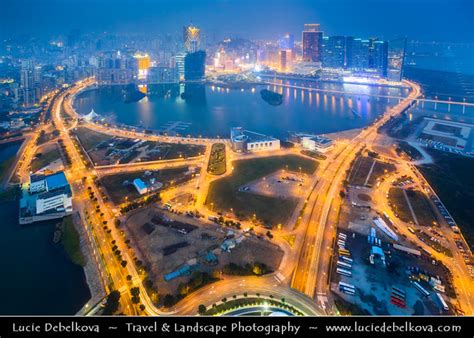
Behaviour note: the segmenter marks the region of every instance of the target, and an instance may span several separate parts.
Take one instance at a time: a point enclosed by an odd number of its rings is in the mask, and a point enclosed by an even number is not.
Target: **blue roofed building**
[[[38,221],[59,218],[71,214],[73,210],[72,203],[72,191],[64,172],[58,172],[50,175],[30,175],[30,182],[22,185],[22,197],[20,201],[20,224],[26,224]]]
[[[134,178],[133,184],[136,189],[140,195],[144,194],[148,192],[148,188],[144,181],[142,179],[138,178],[136,178],[135,180]]]

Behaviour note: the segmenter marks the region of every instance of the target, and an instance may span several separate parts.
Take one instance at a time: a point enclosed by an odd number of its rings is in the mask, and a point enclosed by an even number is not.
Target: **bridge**
[[[395,99],[400,102],[406,98],[402,96],[381,94],[371,93],[366,93],[348,92],[343,90],[329,89],[316,88],[312,87],[281,83],[275,82],[267,82],[267,85],[278,87],[282,87],[287,88],[304,90],[308,91],[326,93],[336,95],[347,96],[351,97],[364,96],[376,97],[390,99]],[[474,103],[463,101],[464,102],[457,101],[445,100],[426,98],[418,98],[413,100],[414,102],[427,103],[441,104],[454,105],[460,105],[464,107],[474,107]]]

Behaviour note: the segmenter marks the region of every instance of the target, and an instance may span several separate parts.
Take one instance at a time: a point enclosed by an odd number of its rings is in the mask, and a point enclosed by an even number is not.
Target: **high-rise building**
[[[330,37],[323,37],[323,47],[322,66],[326,68],[344,68],[345,64],[345,56],[346,38],[343,36],[334,36]]]
[[[198,51],[193,53],[189,53],[185,56],[184,73],[184,79],[187,81],[193,81],[202,80],[205,75],[205,69],[206,51]]]
[[[186,53],[182,52],[178,52],[180,53],[176,53],[175,57],[175,61],[176,67],[178,71],[178,75],[179,81],[183,81],[185,77],[185,61]]]
[[[370,39],[371,44],[369,48],[369,68],[376,70],[381,76],[385,77],[387,76],[388,54],[388,43],[385,41]]]
[[[320,29],[320,24],[305,24],[304,29],[302,33],[302,49],[303,61],[308,62],[322,62],[322,51],[323,33]]]
[[[285,50],[289,50],[287,49],[293,50],[294,46],[294,35],[289,33],[286,33],[279,41],[279,45],[280,49]]]
[[[403,67],[405,55],[406,43],[406,38],[399,38],[401,39],[396,39],[388,41],[388,55],[387,74],[388,81],[399,82],[402,80],[403,72]]]
[[[183,31],[183,35],[184,47],[187,52],[193,53],[198,51],[200,47],[201,39],[200,34],[200,30],[198,27],[191,25],[187,26],[184,26]]]
[[[138,79],[143,80],[147,79],[148,69],[149,69],[151,64],[150,57],[148,54],[135,53],[134,57],[137,61],[138,73]]]
[[[23,102],[23,105],[27,107],[31,106],[35,103],[36,99],[35,82],[35,67],[33,61],[29,60],[23,60],[21,64],[20,77],[20,90]]]
[[[162,84],[177,83],[178,81],[178,77],[177,68],[163,67],[150,67],[148,73],[147,82],[153,84],[158,84],[158,83]]]
[[[292,53],[290,51],[285,49],[286,50],[282,50],[279,52],[280,56],[280,64],[279,66],[281,71],[286,71],[288,66],[288,58],[290,55],[288,54]]]
[[[117,52],[118,53],[105,53],[98,57],[98,68],[96,74],[98,82],[102,84],[128,84],[133,82],[137,76],[138,72],[138,61],[131,54]]]
[[[355,38],[351,39],[350,56],[348,59],[350,59],[350,63],[347,64],[347,68],[351,69],[360,70],[369,69],[369,47],[370,43],[369,40],[364,40],[359,38]]]

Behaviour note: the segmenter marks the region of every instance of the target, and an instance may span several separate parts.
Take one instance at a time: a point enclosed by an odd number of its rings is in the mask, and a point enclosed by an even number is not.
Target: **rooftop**
[[[49,191],[64,187],[69,186],[69,184],[65,175],[63,171],[50,175],[49,175],[45,177],[48,189]]]
[[[256,142],[275,141],[276,139],[270,136],[246,130],[241,127],[234,127],[232,128],[231,129],[231,141],[234,142],[244,142],[242,141],[251,142]]]

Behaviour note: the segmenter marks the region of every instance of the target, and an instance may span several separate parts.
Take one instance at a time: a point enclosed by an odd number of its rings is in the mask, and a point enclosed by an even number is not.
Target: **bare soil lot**
[[[234,263],[240,265],[251,264],[257,262],[263,263],[272,270],[277,270],[282,258],[283,252],[275,245],[263,239],[258,238],[252,235],[243,236],[226,228],[222,228],[216,224],[204,223],[196,219],[173,214],[160,209],[154,205],[139,211],[130,216],[126,223],[126,227],[140,256],[144,263],[149,269],[149,275],[160,293],[177,295],[180,284],[188,282],[191,274],[184,274],[166,281],[164,276],[186,266],[190,266],[190,271],[200,271],[215,275],[228,263]],[[235,247],[228,252],[223,250],[221,246],[225,240],[236,241]],[[214,255],[216,259],[209,262],[209,258]],[[165,222],[159,220],[165,218]]]

